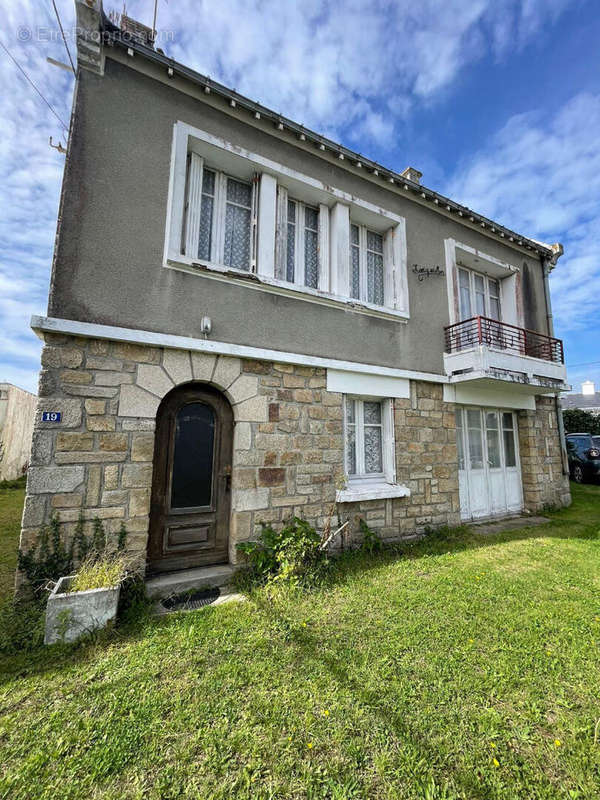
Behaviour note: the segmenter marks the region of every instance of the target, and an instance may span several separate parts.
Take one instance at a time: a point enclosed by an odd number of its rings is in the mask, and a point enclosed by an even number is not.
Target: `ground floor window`
[[[346,423],[347,427],[346,448],[346,463],[348,475],[352,477],[366,475],[383,477],[383,462],[382,407],[380,401],[347,398],[346,407]]]
[[[378,480],[382,482],[395,482],[393,422],[393,400],[345,396],[345,460],[346,470],[349,480]]]

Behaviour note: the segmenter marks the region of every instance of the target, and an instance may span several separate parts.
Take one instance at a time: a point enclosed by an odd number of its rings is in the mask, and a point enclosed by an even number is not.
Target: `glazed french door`
[[[501,321],[500,296],[500,285],[498,280],[459,266],[459,294],[460,316],[461,320],[467,320],[475,316],[481,316]]]
[[[514,412],[497,409],[470,407],[461,407],[456,410],[457,437],[459,468],[459,487],[461,518],[466,520],[517,512],[522,509],[522,487],[518,453],[517,423]]]

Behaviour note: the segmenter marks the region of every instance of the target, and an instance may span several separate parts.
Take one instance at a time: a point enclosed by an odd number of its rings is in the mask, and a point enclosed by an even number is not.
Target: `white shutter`
[[[329,292],[329,256],[330,258],[329,210],[328,206],[324,204],[319,204],[319,230],[318,237],[319,259],[319,289],[325,292]]]
[[[393,484],[397,483],[396,470],[395,445],[394,424],[394,399],[385,399],[382,404],[383,430],[383,463],[386,482]]]
[[[219,264],[224,264],[225,224],[227,188],[227,178],[223,173],[217,172],[215,179],[215,197],[213,210],[212,233],[213,243],[211,260]]]
[[[391,308],[397,308],[398,291],[397,282],[399,278],[399,272],[395,257],[394,238],[399,234],[396,228],[392,227],[385,232],[384,237],[383,245],[384,253],[384,306]]]
[[[331,210],[330,219],[330,291],[338,296],[349,297],[349,281],[350,241],[350,220],[349,207],[337,202]]]
[[[261,173],[260,180],[258,218],[258,240],[257,263],[257,273],[272,278],[275,274],[276,217],[277,211],[277,183],[274,177],[265,173]]]
[[[197,258],[199,241],[203,170],[203,159],[192,151],[188,157],[187,192],[185,207],[185,235],[184,239],[185,245],[184,250],[186,255],[191,258]]]
[[[280,280],[285,280],[287,273],[287,220],[288,192],[286,188],[279,185],[277,187],[276,214],[275,253],[275,277]]]

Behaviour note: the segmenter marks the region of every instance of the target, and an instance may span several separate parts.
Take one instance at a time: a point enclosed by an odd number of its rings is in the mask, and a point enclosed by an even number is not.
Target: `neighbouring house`
[[[332,512],[357,532],[360,517],[386,540],[400,539],[432,527],[570,503],[556,396],[567,388],[562,343],[554,337],[547,278],[563,249],[527,238],[423,186],[418,170],[392,171],[181,65],[153,47],[150,31],[136,25],[124,32],[106,19],[99,2],[76,2],[78,66],[47,317],[33,317],[32,326],[44,342],[39,388],[40,398],[21,540],[34,541],[39,527],[56,510],[69,537],[81,510],[88,521],[97,516],[114,532],[123,520],[129,532],[128,547],[151,574],[237,562],[236,544],[256,536],[262,521],[277,525],[294,513],[322,529]],[[44,421],[41,413],[61,415],[58,421]]]
[[[0,480],[12,480],[26,474],[31,450],[34,419],[37,397],[31,393],[9,383],[0,383]]]
[[[571,393],[567,394],[562,397],[562,404],[563,410],[572,410],[576,409],[586,411],[596,415],[600,415],[600,392],[596,392],[594,382],[589,380],[581,383],[581,393]]]

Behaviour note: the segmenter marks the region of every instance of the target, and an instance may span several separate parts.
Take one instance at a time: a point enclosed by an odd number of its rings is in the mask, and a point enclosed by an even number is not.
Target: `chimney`
[[[582,383],[581,386],[582,394],[587,396],[595,394],[595,385],[593,381],[587,380]]]
[[[402,177],[404,177],[409,180],[415,183],[420,184],[420,180],[422,177],[422,172],[421,172],[414,168],[409,166],[404,171],[400,173]]]
[[[154,47],[154,33],[151,28],[130,17],[123,13],[120,19],[120,28],[124,35],[130,37],[137,42],[143,45],[150,47]]]

